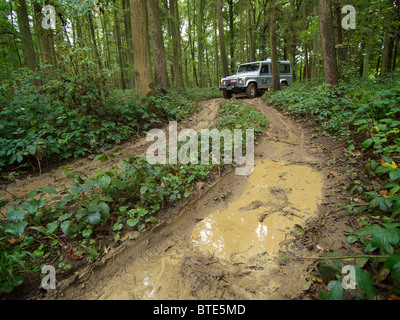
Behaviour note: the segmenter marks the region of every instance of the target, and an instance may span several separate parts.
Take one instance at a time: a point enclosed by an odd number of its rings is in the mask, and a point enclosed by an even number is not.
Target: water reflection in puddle
[[[233,255],[245,255],[249,257],[265,252],[269,254],[276,252],[279,247],[279,243],[285,240],[286,233],[316,212],[318,204],[322,197],[322,178],[319,173],[306,166],[289,165],[279,162],[264,160],[256,164],[253,174],[249,178],[246,188],[241,197],[228,205],[225,210],[213,213],[197,224],[192,233],[192,240],[194,245],[202,250],[208,251],[220,258],[228,259]]]

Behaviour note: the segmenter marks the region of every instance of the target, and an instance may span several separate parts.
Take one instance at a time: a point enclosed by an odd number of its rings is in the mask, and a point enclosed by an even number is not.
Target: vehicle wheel
[[[223,95],[225,99],[231,99],[232,97],[232,92],[231,92],[227,90],[223,90]]]
[[[257,93],[257,89],[255,84],[254,83],[250,83],[246,89],[246,94],[247,98],[255,98]]]
[[[288,86],[287,82],[282,82],[281,85],[281,89],[283,90],[287,88]]]

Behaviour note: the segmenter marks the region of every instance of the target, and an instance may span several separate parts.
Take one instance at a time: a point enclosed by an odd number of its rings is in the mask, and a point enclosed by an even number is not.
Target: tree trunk
[[[171,27],[171,32],[173,51],[173,65],[174,81],[174,85],[178,87],[184,87],[183,78],[182,55],[181,51],[180,29],[178,5],[177,0],[170,0],[170,5]]]
[[[248,26],[249,48],[249,55],[250,61],[255,61],[255,48],[253,34],[253,25],[254,25],[251,18],[251,0],[247,0],[247,4]]]
[[[334,11],[336,30],[335,37],[336,35],[337,55],[338,63],[345,62],[346,60],[346,49],[343,44],[343,35],[341,23],[342,19],[341,9],[341,5],[340,0],[335,0],[335,7]]]
[[[102,70],[102,64],[101,62],[97,44],[96,40],[94,23],[93,20],[93,15],[91,11],[89,12],[88,13],[88,17],[90,33],[92,45],[92,49],[97,63],[100,71]]]
[[[131,89],[135,87],[134,76],[134,64],[132,46],[132,41],[131,22],[130,15],[129,0],[123,0],[124,14],[125,30],[125,34],[127,42],[127,47],[128,63],[129,69],[128,67],[129,83],[129,88],[132,88]]]
[[[39,45],[40,50],[41,62],[46,65],[52,65],[52,69],[56,69],[56,61],[54,45],[52,33],[52,29],[44,29],[41,24],[43,16],[41,10],[42,9],[39,3],[33,1],[34,15],[36,29],[36,33],[38,37]]]
[[[363,80],[368,80],[369,74],[369,67],[370,49],[370,45],[367,40],[365,44],[365,52],[363,64],[363,74],[362,76]]]
[[[24,51],[25,61],[29,69],[33,71],[37,70],[37,60],[35,51],[31,32],[29,23],[29,19],[27,10],[26,1],[24,0],[18,0],[17,7],[17,11],[18,23],[22,40],[24,47]]]
[[[126,89],[126,85],[124,77],[124,67],[122,55],[121,36],[119,23],[118,19],[117,8],[115,8],[114,12],[115,28],[116,41],[117,45],[118,53],[118,59],[120,71],[120,79],[122,91]],[[116,7],[116,1],[117,0],[114,0],[114,7]]]
[[[273,81],[273,89],[276,90],[280,90],[280,81],[279,68],[277,48],[277,44],[276,23],[276,11],[275,0],[270,0],[270,35],[271,57],[271,65]]]
[[[230,40],[229,44],[230,48],[230,70],[232,74],[235,72],[234,67],[235,69],[234,52],[234,12],[233,7],[234,5],[233,0],[228,0],[229,12],[229,24]]]
[[[216,7],[218,23],[219,39],[220,49],[221,61],[222,65],[223,77],[225,77],[229,76],[228,62],[227,59],[225,43],[224,28],[223,24],[222,5],[221,0],[216,0]]]
[[[135,76],[135,83],[139,95],[150,95],[154,94],[154,81],[152,73],[150,54],[149,35],[148,29],[147,6],[146,0],[130,0],[132,36],[132,41],[134,58]]]
[[[332,9],[331,0],[320,0],[319,3],[320,32],[321,34],[321,48],[323,63],[325,84],[332,85],[338,85],[338,70],[337,63],[335,46],[333,25],[332,14]]]
[[[166,63],[166,57],[161,23],[158,0],[148,0],[149,20],[151,35],[151,40],[153,52],[154,66],[154,74],[155,86],[164,89],[168,89],[168,79]]]

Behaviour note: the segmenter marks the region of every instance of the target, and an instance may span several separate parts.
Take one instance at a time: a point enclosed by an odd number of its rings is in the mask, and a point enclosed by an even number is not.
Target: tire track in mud
[[[302,296],[306,277],[315,266],[315,261],[291,258],[315,256],[328,251],[346,248],[342,230],[347,226],[335,216],[341,197],[332,192],[332,188],[348,183],[343,177],[345,168],[329,166],[329,160],[340,156],[342,145],[325,137],[313,138],[315,128],[302,122],[297,122],[288,118],[259,98],[242,101],[263,112],[269,121],[269,126],[258,140],[255,152],[257,167],[266,162],[268,171],[258,175],[270,185],[265,188],[262,201],[251,197],[241,204],[241,200],[255,183],[250,177],[236,176],[232,169],[210,187],[205,187],[186,207],[170,208],[159,220],[159,224],[152,229],[140,235],[136,240],[126,241],[98,262],[59,284],[58,290],[44,299],[200,299],[204,300],[221,299],[296,299]],[[282,259],[262,248],[252,244],[243,247],[243,251],[233,252],[221,257],[217,251],[211,252],[193,242],[193,230],[216,214],[224,213],[230,205],[239,202],[239,211],[257,215],[256,223],[262,223],[271,214],[295,223],[303,207],[292,195],[297,185],[307,178],[301,175],[306,172],[314,174],[321,178],[320,195],[311,201],[315,204],[315,213],[299,220],[302,227],[301,237],[294,237],[290,232],[293,228],[284,231],[283,241],[277,248],[289,258]],[[216,116],[221,98],[202,103],[198,113],[179,124],[179,128],[192,128],[199,130],[211,126]],[[271,181],[273,172],[277,173],[276,182]],[[295,174],[298,180],[290,186]],[[313,190],[312,185],[310,191],[306,191],[304,197]],[[223,227],[232,224],[228,221]]]

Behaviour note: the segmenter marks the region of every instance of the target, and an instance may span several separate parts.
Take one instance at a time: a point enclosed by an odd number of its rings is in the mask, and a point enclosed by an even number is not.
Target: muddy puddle
[[[223,298],[216,294],[219,286],[229,286],[232,292],[230,298],[236,296],[260,299],[268,299],[275,286],[280,286],[272,281],[267,281],[269,272],[276,266],[273,258],[296,225],[300,225],[307,219],[316,214],[322,198],[323,178],[319,173],[308,166],[294,165],[285,162],[266,160],[261,160],[255,164],[254,172],[247,180],[240,196],[227,203],[225,207],[209,214],[197,223],[185,239],[181,238],[178,243],[172,242],[162,253],[150,254],[133,262],[121,275],[114,277],[95,299],[182,299]]]

